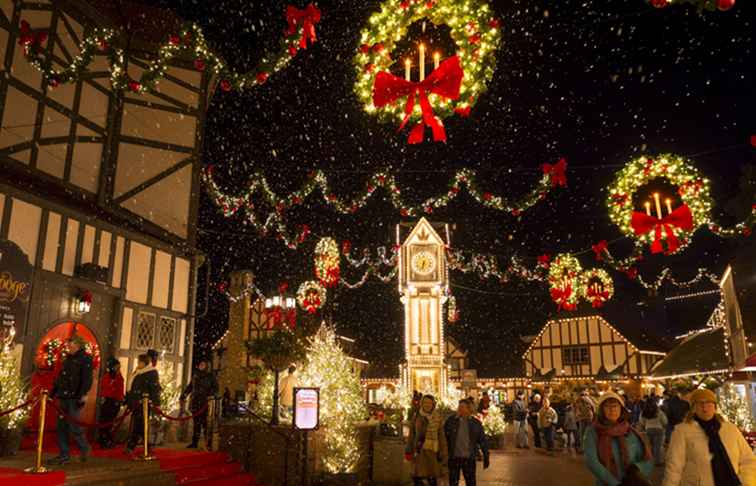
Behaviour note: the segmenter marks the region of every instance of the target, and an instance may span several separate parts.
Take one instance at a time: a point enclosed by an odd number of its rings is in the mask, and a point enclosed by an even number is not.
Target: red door
[[[73,322],[65,322],[52,327],[40,341],[35,353],[35,371],[33,375],[31,384],[33,390],[51,390],[55,378],[60,371],[65,354],[63,350],[65,342],[74,334],[78,334],[85,342],[85,351],[93,357],[93,379],[91,388],[85,398],[85,405],[79,419],[86,422],[94,422],[96,417],[96,401],[98,390],[98,381],[100,361],[100,350],[95,336],[87,326],[81,323]],[[45,431],[55,431],[56,414],[53,408],[48,405],[45,422]],[[34,409],[30,418],[30,427],[34,430],[38,429],[39,410],[37,405]]]

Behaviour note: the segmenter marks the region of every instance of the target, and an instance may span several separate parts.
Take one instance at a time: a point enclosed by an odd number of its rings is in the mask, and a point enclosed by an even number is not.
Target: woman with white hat
[[[643,437],[631,426],[629,413],[624,407],[622,398],[614,392],[606,391],[598,401],[596,416],[593,422],[585,431],[583,441],[586,464],[596,479],[596,486],[618,486],[648,484],[647,480],[653,468],[652,454],[649,446]]]
[[[676,426],[672,435],[667,453],[665,475],[663,486],[756,486],[756,458],[737,426],[727,421],[717,413],[717,396],[709,389],[698,389],[691,393],[689,400],[692,408],[684,422]]]

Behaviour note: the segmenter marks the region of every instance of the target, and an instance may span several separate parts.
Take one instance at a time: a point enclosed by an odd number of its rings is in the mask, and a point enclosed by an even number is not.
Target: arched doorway
[[[93,358],[93,379],[91,388],[85,398],[85,405],[80,416],[80,420],[88,422],[94,422],[96,417],[96,400],[98,392],[98,384],[99,369],[101,358],[100,348],[96,336],[85,324],[79,322],[67,321],[58,324],[49,329],[39,342],[36,349],[34,358],[35,370],[32,376],[32,389],[42,389],[51,390],[56,376],[60,372],[65,355],[64,346],[65,342],[75,334],[81,337],[85,343],[85,351]],[[45,431],[54,431],[56,423],[56,414],[52,407],[47,407]],[[36,406],[30,418],[30,425],[32,429],[37,430],[39,413]]]

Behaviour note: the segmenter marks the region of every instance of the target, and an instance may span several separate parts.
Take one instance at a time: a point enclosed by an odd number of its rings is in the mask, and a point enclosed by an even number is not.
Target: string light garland
[[[609,274],[603,269],[592,268],[584,271],[580,276],[579,284],[581,297],[592,303],[592,308],[601,308],[607,301],[613,297],[614,291],[613,281]]]
[[[224,192],[213,177],[214,165],[209,165],[203,173],[203,181],[210,198],[226,218],[244,210],[249,223],[263,236],[273,233],[290,248],[295,249],[310,235],[310,228],[305,224],[295,232],[289,230],[285,223],[285,215],[287,211],[304,203],[318,189],[324,202],[341,214],[353,214],[365,206],[380,187],[386,192],[392,204],[402,217],[414,217],[432,214],[435,210],[446,207],[464,188],[478,203],[487,208],[509,213],[517,217],[543,199],[555,188],[564,185],[566,162],[563,158],[556,164],[544,164],[542,177],[536,186],[518,201],[509,202],[501,196],[481,190],[477,183],[477,173],[469,169],[460,170],[451,179],[445,194],[429,198],[419,204],[413,205],[404,200],[402,190],[398,187],[395,176],[387,171],[378,171],[369,178],[363,191],[352,198],[341,198],[335,194],[325,173],[319,170],[311,172],[300,188],[286,195],[275,193],[264,174],[258,171],[253,176],[250,184],[243,194],[234,196]],[[258,205],[266,205],[272,209],[260,219],[255,212]]]
[[[394,280],[398,273],[398,267],[391,270],[386,274],[381,274],[374,267],[370,267],[363,275],[360,280],[359,280],[354,283],[349,283],[343,276],[338,284],[349,289],[354,289],[362,287],[368,281],[371,276],[373,276],[383,283],[388,283]]]
[[[265,83],[270,76],[287,66],[300,50],[316,40],[315,26],[320,20],[321,12],[311,3],[304,11],[288,5],[286,12],[287,28],[277,50],[264,56],[257,67],[248,72],[238,74],[210,49],[199,26],[195,24],[185,24],[175,33],[168,35],[167,41],[158,48],[156,55],[137,80],[130,76],[126,68],[127,53],[115,44],[127,43],[123,36],[113,29],[96,28],[84,38],[79,46],[79,53],[64,69],[55,69],[51,58],[46,57],[46,43],[49,37],[46,32],[34,31],[26,20],[21,20],[19,44],[23,47],[26,59],[32,66],[41,71],[50,86],[55,87],[62,83],[74,82],[91,72],[87,69],[98,54],[106,54],[109,63],[111,84],[114,89],[140,93],[154,92],[159,81],[165,77],[171,61],[177,56],[194,58],[193,67],[199,71],[209,70],[220,80],[219,85],[222,91],[251,89]]]
[[[439,138],[439,130],[443,132],[442,120],[455,114],[466,117],[480,96],[485,92],[496,67],[495,52],[501,44],[500,20],[492,13],[487,3],[481,0],[386,0],[381,5],[381,10],[369,18],[367,27],[362,30],[359,47],[354,60],[357,81],[354,89],[366,112],[375,115],[383,122],[402,122],[402,129],[407,122],[420,122],[419,141],[417,130],[411,135],[410,143],[421,142],[423,125],[431,125],[436,141],[445,140],[445,135]],[[395,63],[391,56],[395,43],[403,38],[412,23],[426,18],[436,25],[448,25],[457,49],[456,55],[439,66],[436,59],[436,68],[425,83],[424,45],[420,44],[420,83],[412,83],[409,79],[394,79],[387,72]],[[375,91],[382,81],[388,92],[406,91],[407,103],[398,103],[396,97],[388,96],[385,101],[376,103]],[[420,105],[415,105],[415,92],[420,96]],[[445,66],[452,66],[454,73],[447,73]],[[407,78],[410,68],[407,64]],[[392,80],[397,87],[390,85]]]
[[[335,240],[329,237],[325,237],[320,239],[315,248],[314,257],[314,261],[315,275],[322,285],[328,288],[333,287],[340,281],[340,259],[339,248]]]
[[[577,258],[568,254],[560,254],[555,257],[549,268],[548,277],[548,281],[550,285],[550,292],[552,299],[558,305],[559,309],[570,310],[575,310],[580,296],[580,276],[582,272],[582,268],[580,263]]]
[[[313,314],[325,305],[327,298],[327,293],[325,288],[317,281],[306,281],[300,285],[297,291],[297,299],[299,306],[308,312],[308,313]]]
[[[57,362],[61,362],[68,356],[68,351],[65,342],[57,338],[53,338],[46,343],[41,347],[44,351],[43,361],[48,368],[52,369]],[[92,358],[92,364],[93,368],[98,368],[100,363],[100,352],[98,346],[93,346],[92,343],[85,342],[82,347],[85,353]]]
[[[683,4],[687,4],[695,6],[699,12],[708,11],[727,11],[734,7],[736,0],[647,0],[649,4],[656,8],[664,8],[672,5]]]

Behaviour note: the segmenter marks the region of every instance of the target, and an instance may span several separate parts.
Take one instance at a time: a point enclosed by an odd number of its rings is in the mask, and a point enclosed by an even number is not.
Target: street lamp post
[[[265,299],[265,308],[267,312],[278,307],[285,313],[296,306],[296,300],[291,297],[285,297],[281,295]],[[271,418],[271,425],[279,425],[279,376],[280,370],[278,366],[273,368],[274,373],[273,396],[273,400]]]

